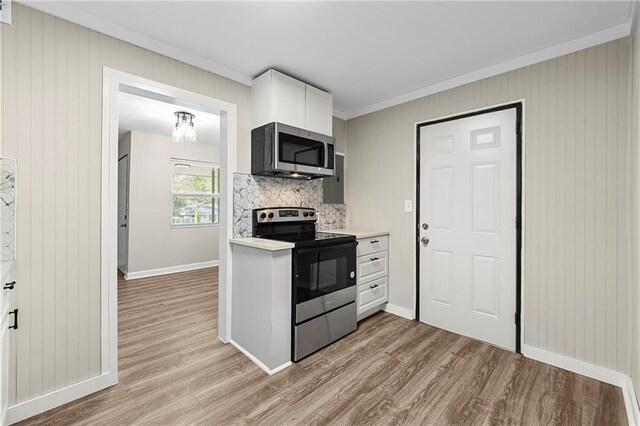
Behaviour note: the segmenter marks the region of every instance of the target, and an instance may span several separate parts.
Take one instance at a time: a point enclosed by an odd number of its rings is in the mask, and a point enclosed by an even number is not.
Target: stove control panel
[[[290,208],[271,208],[253,209],[253,215],[254,223],[288,222],[309,222],[316,221],[317,218],[315,209],[307,208]]]

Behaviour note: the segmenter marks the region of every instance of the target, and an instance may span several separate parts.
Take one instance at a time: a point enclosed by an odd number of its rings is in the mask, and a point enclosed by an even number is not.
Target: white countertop
[[[231,244],[236,244],[270,251],[274,251],[290,249],[295,248],[293,243],[274,240],[267,239],[263,238],[245,237],[241,237],[239,238],[233,238],[229,240]]]
[[[341,228],[343,229],[338,229],[324,230],[320,232],[325,232],[341,234],[352,235],[356,237],[357,239],[373,237],[390,234],[390,231],[376,230],[372,230],[353,228]]]

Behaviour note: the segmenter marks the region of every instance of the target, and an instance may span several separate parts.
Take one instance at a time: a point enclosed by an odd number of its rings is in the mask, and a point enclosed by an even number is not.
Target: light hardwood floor
[[[382,312],[359,323],[358,331],[274,376],[269,376],[230,345],[223,344],[216,338],[218,270],[214,268],[159,277],[119,282],[119,358],[120,384],[28,420],[23,424],[160,424],[164,425],[253,423],[271,425],[300,424],[529,424],[623,425],[626,421],[622,394],[619,388],[540,363],[446,331]]]

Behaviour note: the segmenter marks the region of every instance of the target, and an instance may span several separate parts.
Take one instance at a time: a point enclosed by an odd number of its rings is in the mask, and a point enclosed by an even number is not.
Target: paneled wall
[[[12,366],[17,378],[11,398],[11,404],[24,401],[97,375],[100,371],[100,215],[102,68],[106,66],[233,103],[238,106],[238,171],[249,172],[250,108],[250,88],[235,82],[14,3],[12,26],[2,26],[1,70],[2,74],[2,155],[17,158],[18,197],[17,248],[17,303],[20,309],[20,328],[15,334],[16,364]]]
[[[629,196],[631,191],[629,118],[630,110],[630,39],[616,41],[507,73],[350,120],[347,124],[349,158],[348,179],[348,218],[350,226],[390,229],[390,304],[413,310],[415,283],[415,227],[413,215],[403,211],[404,200],[415,200],[415,122],[525,98],[525,125],[524,218],[525,222],[524,257],[524,343],[629,374],[630,322]]]

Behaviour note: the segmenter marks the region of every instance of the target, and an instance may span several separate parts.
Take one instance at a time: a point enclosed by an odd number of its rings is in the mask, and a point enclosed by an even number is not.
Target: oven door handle
[[[324,247],[300,249],[296,250],[296,254],[304,254],[314,252],[318,253],[321,252],[331,251],[333,250],[345,248],[356,247],[358,243],[356,242],[352,242],[348,243],[342,243],[338,245],[333,245]]]

